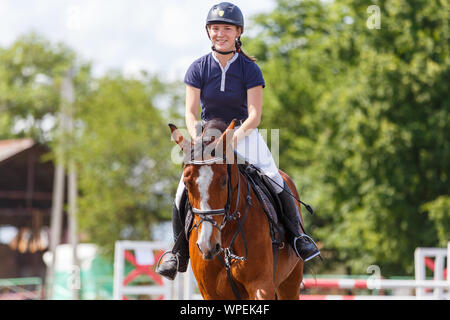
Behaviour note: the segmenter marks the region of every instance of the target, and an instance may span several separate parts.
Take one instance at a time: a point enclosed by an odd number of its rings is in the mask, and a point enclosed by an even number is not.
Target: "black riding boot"
[[[297,255],[301,259],[305,262],[319,255],[320,252],[317,246],[311,237],[300,231],[304,229],[302,228],[300,217],[294,198],[285,190],[290,190],[288,185],[284,183],[284,190],[278,194],[280,200],[283,208],[282,219],[285,226],[288,230],[287,234],[289,241]]]
[[[171,251],[166,252],[164,261],[157,268],[156,272],[162,276],[170,280],[174,280],[176,276],[177,272],[186,272],[189,260],[189,245],[184,231],[185,213],[185,208],[187,196],[186,192],[184,192],[180,204],[180,213],[175,204],[173,206],[172,219],[174,238],[175,244]]]

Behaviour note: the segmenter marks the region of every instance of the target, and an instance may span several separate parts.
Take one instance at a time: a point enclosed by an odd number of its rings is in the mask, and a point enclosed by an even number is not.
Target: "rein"
[[[238,168],[238,173],[237,194],[234,212],[230,213],[231,197],[233,192],[232,183],[232,171],[231,164],[227,164],[228,186],[228,190],[227,201],[223,209],[201,210],[196,208],[192,208],[193,213],[200,216],[200,221],[191,227],[193,228],[198,228],[205,221],[210,223],[220,231],[222,231],[228,221],[236,220],[238,225],[228,248],[221,248],[219,252],[223,254],[223,258],[219,255],[221,263],[223,264],[226,270],[228,279],[232,288],[232,290],[237,299],[241,300],[242,298],[232,277],[231,272],[231,266],[233,262],[237,260],[242,261],[246,261],[248,254],[248,247],[243,228],[243,225],[247,217],[250,205],[251,205],[250,186],[250,182],[247,182],[247,187],[246,208],[241,220],[241,214],[238,209],[240,200],[241,174]],[[233,246],[236,239],[240,233],[244,242],[245,254],[243,257],[235,254],[234,251]],[[204,165],[216,163],[219,161],[223,161],[223,159],[217,157],[209,160],[193,160],[185,163],[187,164]],[[223,215],[223,219],[220,225],[210,216]]]

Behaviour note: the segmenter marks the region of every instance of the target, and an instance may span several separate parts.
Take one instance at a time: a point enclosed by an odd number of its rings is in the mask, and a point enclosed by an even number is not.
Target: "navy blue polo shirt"
[[[194,61],[189,68],[183,81],[188,85],[201,89],[200,99],[201,105],[201,119],[207,121],[216,118],[220,118],[227,122],[231,122],[233,119],[244,120],[248,117],[247,100],[247,90],[256,86],[262,85],[265,88],[265,82],[260,69],[256,63],[237,53],[228,61],[224,69],[212,52]]]

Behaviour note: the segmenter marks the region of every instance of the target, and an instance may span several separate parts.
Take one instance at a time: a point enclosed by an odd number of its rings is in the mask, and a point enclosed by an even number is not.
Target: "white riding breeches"
[[[284,182],[280,174],[270,151],[266,143],[260,134],[258,129],[254,129],[251,133],[239,142],[235,150],[238,155],[261,170],[266,175],[270,178],[269,181],[271,182],[274,189],[279,194],[283,189]],[[181,197],[185,187],[183,180],[183,173],[182,175],[177,189],[175,202],[178,209]],[[274,181],[273,183],[270,179]]]
[[[236,153],[241,157],[261,170],[266,175],[270,178],[269,180],[277,193],[281,193],[284,182],[279,172],[278,168],[266,143],[260,134],[258,129],[256,129],[237,144]],[[270,179],[274,180],[273,183]]]

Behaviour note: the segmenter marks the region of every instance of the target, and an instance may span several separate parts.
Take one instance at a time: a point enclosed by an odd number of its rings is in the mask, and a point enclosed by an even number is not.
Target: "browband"
[[[205,160],[191,160],[187,162],[184,163],[186,164],[202,165],[206,164],[223,163],[224,161],[224,159],[219,157],[216,157],[211,159]]]

